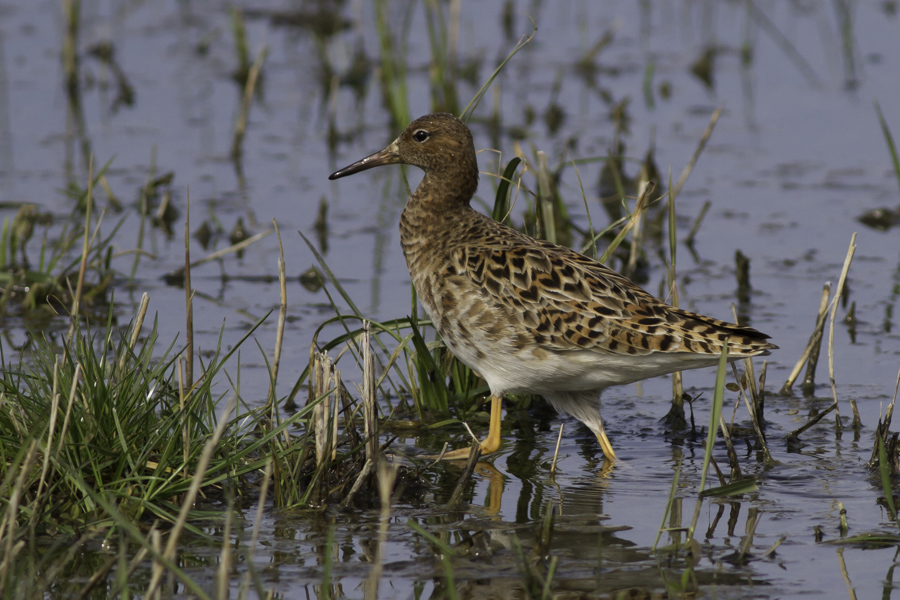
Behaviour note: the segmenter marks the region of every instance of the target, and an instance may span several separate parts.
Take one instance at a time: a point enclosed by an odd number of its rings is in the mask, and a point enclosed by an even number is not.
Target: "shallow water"
[[[460,64],[477,66],[476,84],[462,82],[456,87],[463,106],[520,37],[531,32],[530,14],[539,26],[535,40],[512,60],[471,120],[477,148],[499,148],[505,165],[522,133],[524,154],[533,161],[531,146],[547,152],[551,165],[574,158],[605,157],[613,141],[612,107],[628,97],[627,155],[640,158],[652,144],[663,176],[676,180],[695,149],[715,107],[724,109],[709,142],[676,202],[682,239],[706,200],[713,202],[691,251],[677,247],[681,306],[726,319],[735,297],[734,253],[738,248],[751,259],[752,296],[736,307],[752,326],[771,334],[781,349],[769,357],[768,388],[777,392],[807,342],[824,281],[837,281],[852,232],[860,232],[848,283],[858,319],[854,331],[838,321],[835,327],[835,377],[843,416],[856,398],[864,429],[835,435],[830,416],[789,448],[783,436],[829,405],[830,389],[820,384],[816,398],[768,398],[768,436],[777,464],[765,470],[749,450],[740,455],[743,472],[758,476],[759,490],[734,501],[705,502],[698,528],[700,597],[842,597],[853,589],[859,597],[890,596],[895,547],[873,550],[815,542],[816,526],[828,541],[839,538],[839,502],[846,509],[852,534],[897,531],[876,499],[884,493],[867,468],[877,418],[892,397],[900,345],[893,322],[900,286],[896,232],[868,229],[855,219],[867,209],[897,206],[897,181],[872,102],[877,100],[894,135],[900,139],[900,48],[896,7],[892,2],[829,3],[593,2],[514,4],[512,36],[503,35],[502,6],[462,1],[459,25]],[[333,313],[324,293],[298,286],[296,277],[315,261],[297,230],[312,238],[363,313],[379,320],[405,316],[410,310],[409,278],[400,250],[396,223],[406,197],[399,169],[381,169],[330,183],[327,174],[385,145],[400,132],[383,105],[373,7],[363,1],[342,5],[337,14],[347,26],[328,36],[314,27],[279,25],[271,13],[285,8],[275,2],[246,15],[252,53],[269,48],[261,93],[252,106],[240,173],[228,158],[241,91],[230,76],[236,65],[228,4],[217,2],[83,3],[80,49],[108,40],[135,93],[134,106],[117,106],[115,77],[108,67],[84,53],[81,131],[64,92],[60,59],[63,24],[58,2],[0,3],[0,218],[12,217],[22,201],[64,218],[72,204],[58,190],[86,179],[87,145],[100,165],[112,160],[108,178],[127,215],[117,247],[132,250],[140,228],[136,197],[150,173],[174,172],[175,232],[183,231],[185,198],[190,191],[193,230],[204,220],[223,227],[207,250],[193,240],[195,258],[228,245],[227,234],[240,217],[254,234],[269,228],[274,217],[282,231],[289,278],[289,315],[279,392],[286,395],[307,360],[312,332]],[[456,544],[483,530],[479,553],[452,560],[457,584],[465,597],[519,595],[523,569],[514,552],[513,536],[530,552],[549,506],[559,511],[550,554],[559,558],[554,589],[600,596],[637,586],[660,594],[685,566],[652,551],[677,463],[682,460],[679,524],[690,523],[698,487],[705,436],[673,437],[660,421],[668,409],[671,383],[663,378],[607,391],[602,413],[622,463],[606,471],[590,432],[571,420],[507,412],[504,448],[471,485],[471,510],[456,514],[443,510],[457,473],[452,465],[434,467],[424,475],[434,490],[413,504],[395,506],[390,518],[379,597],[444,596],[442,559],[406,523],[409,518]],[[379,520],[379,513],[309,515],[268,510],[256,559],[266,585],[289,598],[321,597],[328,527],[336,537],[332,595],[363,597]],[[193,270],[200,350],[214,348],[224,319],[224,344],[234,344],[252,322],[278,304],[277,242],[271,235],[244,253]],[[160,278],[183,263],[182,237],[149,227],[135,282],[126,286],[134,255],[118,257],[117,314],[130,319],[141,293],[148,290],[164,342],[183,335],[183,291]],[[428,74],[430,50],[422,5],[413,4],[408,43],[410,117],[432,111]],[[248,345],[241,357],[241,390],[250,403],[264,399],[269,384],[264,360]],[[601,161],[578,165],[595,227],[607,225],[596,198]],[[576,224],[588,227],[579,182],[569,167],[560,184]],[[326,77],[329,68],[343,76],[359,47],[369,60],[360,88]],[[437,452],[445,439],[422,435],[393,443],[409,452]],[[749,517],[759,519],[745,565],[726,561],[739,546]],[[685,389],[711,397],[713,370],[685,373]],[[708,48],[715,54],[711,87],[689,71]],[[597,54],[592,78],[577,63],[608,30],[613,40]],[[653,249],[645,288],[657,294],[666,271]],[[321,199],[328,203],[328,234],[317,239],[313,224]],[[566,423],[556,476],[548,472],[560,423]],[[390,5],[392,32],[399,38],[407,4]],[[6,341],[17,343],[26,337],[23,325],[6,320]],[[255,335],[266,350],[274,344],[275,318]],[[496,153],[480,153],[482,172],[497,172]],[[698,427],[709,421],[705,399],[694,404]],[[491,203],[492,179],[483,175],[479,199]],[[565,116],[556,130],[544,120],[551,107]],[[297,10],[312,15],[320,5],[303,2]],[[652,107],[644,91],[650,63]],[[785,542],[770,556],[762,554],[784,535]],[[38,234],[28,252],[38,253]]]

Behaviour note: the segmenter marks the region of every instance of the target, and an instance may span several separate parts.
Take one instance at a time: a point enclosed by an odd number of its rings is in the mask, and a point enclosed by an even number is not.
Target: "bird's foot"
[[[491,396],[491,411],[489,429],[489,433],[486,439],[479,443],[480,450],[482,455],[491,454],[499,450],[501,443],[501,418],[502,398],[498,396]],[[442,460],[467,460],[470,456],[472,448],[461,448],[453,451],[443,453],[439,458]]]

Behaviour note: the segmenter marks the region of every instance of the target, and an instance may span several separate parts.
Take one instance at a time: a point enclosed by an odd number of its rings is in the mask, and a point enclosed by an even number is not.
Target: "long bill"
[[[365,170],[384,165],[397,164],[402,162],[397,148],[397,143],[396,141],[387,147],[331,174],[328,180],[333,180],[360,172]]]

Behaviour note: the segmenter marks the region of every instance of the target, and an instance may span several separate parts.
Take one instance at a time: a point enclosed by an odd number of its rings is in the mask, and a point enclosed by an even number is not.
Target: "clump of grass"
[[[155,321],[149,332],[142,330],[149,299],[146,294],[129,328],[118,327],[114,299],[110,296],[104,319],[82,320],[82,309],[91,291],[89,280],[99,260],[108,269],[107,243],[99,239],[99,223],[92,231],[85,225],[80,256],[67,277],[71,298],[69,331],[32,333],[30,344],[13,354],[5,340],[0,340],[0,595],[9,590],[18,597],[39,598],[56,579],[43,576],[72,568],[75,553],[44,549],[48,540],[61,540],[79,550],[98,536],[120,540],[119,559],[100,565],[81,594],[104,581],[114,563],[121,567],[116,586],[120,591],[128,585],[128,576],[149,554],[156,563],[149,595],[164,571],[180,579],[196,596],[207,597],[200,586],[182,572],[175,561],[177,539],[183,530],[202,537],[199,520],[219,517],[247,500],[255,500],[254,487],[278,448],[272,441],[309,415],[307,409],[281,421],[271,407],[242,409],[239,392],[214,393],[213,383],[222,377],[225,364],[265,319],[256,322],[227,354],[219,344],[196,379],[192,373],[191,322],[188,318],[188,349],[159,348]],[[191,312],[190,260],[187,254],[184,277],[189,316]],[[91,224],[91,189],[88,185],[85,224]],[[141,549],[129,562],[125,557],[133,543]],[[165,551],[160,544],[167,534]]]
[[[187,368],[193,352],[172,345],[160,349],[155,321],[148,332],[142,328],[149,300],[146,294],[129,328],[117,326],[113,298],[109,302],[106,317],[99,325],[80,319],[78,309],[71,311],[69,332],[33,334],[31,344],[17,355],[0,339],[0,597],[7,593],[22,598],[43,598],[51,585],[84,595],[98,586],[110,586],[112,595],[138,591],[130,577],[139,568],[152,574],[146,593],[150,598],[166,578],[177,579],[196,597],[209,598],[203,586],[179,567],[178,546],[182,531],[205,538],[201,523],[224,520],[226,531],[230,530],[235,508],[258,502],[257,522],[250,551],[250,563],[273,466],[287,462],[296,455],[281,440],[303,447],[306,437],[295,439],[288,432],[310,416],[316,402],[284,419],[278,414],[274,390],[278,361],[277,350],[271,372],[270,404],[257,409],[244,408],[238,390],[215,393],[213,385],[225,375],[223,368],[264,320],[256,322],[227,354],[219,345],[195,378]],[[217,579],[220,590],[228,588],[233,539],[226,533],[222,539],[222,565]],[[78,561],[78,556],[104,538],[119,551],[97,562]],[[251,563],[242,587],[244,595],[251,581],[260,596],[266,595]],[[73,306],[79,305],[88,258],[80,262]],[[58,578],[69,571],[85,576],[88,582],[61,583]],[[191,307],[190,258],[184,272],[188,314]],[[84,257],[95,251],[85,234]]]
[[[197,384],[188,390],[183,386],[183,370],[171,345],[158,355],[156,322],[145,339],[138,342],[140,327],[137,322],[129,339],[114,326],[111,311],[105,327],[95,331],[77,325],[70,340],[59,340],[49,335],[37,336],[27,358],[22,356],[17,365],[4,356],[0,381],[0,463],[6,521],[39,533],[60,532],[71,535],[86,528],[113,527],[112,519],[95,500],[97,494],[116,504],[121,512],[137,522],[159,519],[174,523],[179,499],[191,485],[201,448],[217,424],[217,414],[222,398],[214,395],[211,384],[233,352],[224,354],[217,350]],[[255,411],[247,411],[231,420],[210,464],[202,486],[209,499],[243,495],[250,483],[246,476],[262,467],[262,455],[273,434],[254,436],[252,425],[260,419]],[[24,501],[14,506],[9,497],[15,487]]]

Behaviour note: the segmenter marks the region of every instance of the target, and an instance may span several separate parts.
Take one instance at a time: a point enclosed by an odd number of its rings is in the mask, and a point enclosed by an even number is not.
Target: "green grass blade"
[[[705,449],[698,496],[692,521],[685,544],[693,544],[693,537],[697,522],[699,518],[703,499],[701,495],[704,489],[717,433],[724,400],[725,376],[727,364],[728,340],[726,339],[721,352],[717,372],[716,381]]]
[[[724,401],[724,393],[727,362],[728,340],[726,340],[721,353],[718,366],[710,419],[704,457],[703,468],[701,475],[700,493],[705,489],[705,482],[718,430],[718,426]]]

